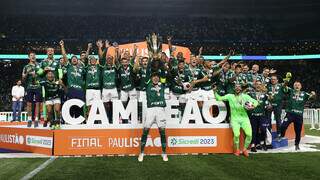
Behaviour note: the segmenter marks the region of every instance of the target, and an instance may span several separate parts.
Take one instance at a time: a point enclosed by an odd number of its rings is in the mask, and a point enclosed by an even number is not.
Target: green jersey
[[[254,110],[250,111],[250,114],[256,116],[265,116],[266,106],[270,104],[268,100],[268,98],[267,94],[260,92],[252,91],[254,92],[250,92],[249,94],[251,97],[259,102],[259,104]]]
[[[235,84],[240,84],[242,85],[246,83],[246,81],[245,77],[242,73],[238,74],[237,74],[232,71],[230,71],[227,76],[228,81],[227,82],[227,93],[229,94],[233,94],[234,92],[234,88]],[[234,81],[232,83],[230,79],[236,77]]]
[[[270,102],[272,106],[278,106],[282,104],[282,101],[284,97],[284,88],[282,84],[278,84],[272,85],[273,84],[268,84],[267,87],[267,91],[269,96],[271,96],[271,98]]]
[[[103,89],[112,89],[116,88],[116,82],[117,78],[116,73],[116,68],[115,66],[105,65],[106,66],[101,66],[102,68],[102,85]]]
[[[207,76],[208,77],[208,81],[200,83],[199,85],[201,88],[202,89],[207,91],[212,90],[212,85],[215,84],[215,86],[217,82],[216,80],[218,79],[216,79],[212,76],[214,71],[211,69],[203,69],[202,74],[203,72],[203,77]]]
[[[239,121],[246,120],[250,119],[248,117],[247,111],[244,107],[246,102],[250,102],[254,104],[255,107],[259,104],[258,101],[250,97],[249,95],[242,93],[236,96],[235,94],[228,94],[224,96],[221,96],[217,93],[215,93],[215,94],[217,101],[228,101],[229,103],[230,108],[231,112],[231,121]]]
[[[100,85],[101,79],[100,81],[101,73],[100,65],[96,64],[97,65],[88,65],[86,68],[86,80],[85,78],[86,89],[100,89]]]
[[[304,106],[305,104],[308,100],[310,96],[311,95],[303,91],[299,91],[289,88],[288,88],[284,90],[289,94],[288,101],[286,109],[286,112],[288,112],[300,115],[302,116],[304,111]]]
[[[46,68],[53,72],[56,78],[58,78],[58,69],[62,68],[61,67],[60,62],[58,60],[52,59],[45,59],[41,61],[40,66],[41,69],[45,70]]]
[[[191,76],[189,77],[191,78],[190,81],[195,81],[203,78],[205,75],[203,71],[204,70],[200,68],[200,66],[193,67],[189,66],[188,68]],[[192,89],[194,91],[199,89],[200,88],[200,84],[195,85]]]
[[[147,78],[147,69],[145,68],[140,68],[137,74],[139,81],[138,87],[137,89],[141,91],[145,91],[146,90],[146,86],[148,83],[150,79],[149,73]]]
[[[66,66],[67,86],[68,88],[83,89],[85,85],[85,80],[84,82],[86,71],[85,73],[85,69],[82,66],[78,65],[73,65],[69,64]]]
[[[216,82],[217,90],[218,94],[222,95],[226,94],[226,89],[227,83],[228,81],[227,80],[229,72],[228,74],[229,71],[225,72],[222,70],[219,74],[219,76],[214,77],[214,78],[217,83]]]
[[[130,63],[126,69],[125,69],[123,65],[120,65],[118,71],[118,73],[120,81],[120,89],[124,91],[129,91],[133,89],[134,89],[134,77],[135,75],[133,69],[133,67]]]
[[[44,87],[45,93],[45,100],[51,100],[59,97],[59,91],[61,87],[61,86],[54,81],[45,80],[47,81],[43,81],[39,84]]]
[[[184,71],[180,71],[177,69],[173,69],[171,75],[171,88],[174,93],[180,94],[184,94],[186,92],[183,87],[183,83],[190,83],[191,79],[191,72],[186,69],[182,70]]]
[[[150,81],[147,86],[146,90],[147,102],[147,106],[148,108],[155,107],[166,107],[166,103],[164,95],[165,85],[159,82],[159,83],[155,85]]]
[[[26,74],[25,81],[26,90],[27,89],[36,89],[40,88],[40,83],[39,85],[40,80],[40,76],[35,72],[39,72],[38,71],[40,67],[38,63],[32,64],[34,63],[30,63],[25,66],[24,66],[23,70],[23,74]]]

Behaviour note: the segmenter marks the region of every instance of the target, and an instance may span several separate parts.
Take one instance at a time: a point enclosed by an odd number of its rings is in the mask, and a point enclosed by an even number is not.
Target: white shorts
[[[121,101],[125,102],[129,100],[127,99],[130,98],[130,100],[137,100],[137,92],[135,88],[129,91],[125,91],[121,90],[120,95],[120,97]]]
[[[140,102],[144,102],[145,101],[146,103],[147,100],[146,91],[139,91],[139,99],[138,97],[139,101]]]
[[[53,99],[45,101],[45,104],[48,105],[61,104],[61,102],[60,98],[57,98]]]
[[[118,93],[116,88],[112,88],[114,89],[103,89],[102,92],[102,101],[104,102],[108,102],[113,100],[117,100],[118,98]]]
[[[159,128],[165,128],[166,124],[165,116],[166,118],[165,112],[165,108],[163,107],[154,107],[150,108],[147,108],[146,115],[146,120],[144,121],[143,126],[145,128],[151,128],[151,127],[155,122]]]
[[[92,105],[93,101],[97,100],[101,100],[101,92],[100,90],[92,89],[87,89],[86,92],[86,104],[88,105]]]
[[[199,88],[198,90],[192,91],[186,95],[188,100],[202,101],[200,100],[202,100],[200,96],[201,95],[201,91]]]
[[[210,99],[215,99],[215,98],[214,94],[212,90],[201,90],[200,97],[201,101],[212,100]]]
[[[165,94],[164,93],[165,99],[166,100],[170,100],[171,98],[172,92],[170,92],[169,88],[166,88],[164,92]]]
[[[187,97],[186,99],[187,94],[178,94],[172,93],[171,98],[173,100],[179,100],[179,103],[186,103],[187,101]]]

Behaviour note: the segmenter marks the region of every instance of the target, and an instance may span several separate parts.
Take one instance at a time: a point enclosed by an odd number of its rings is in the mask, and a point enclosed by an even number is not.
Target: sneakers
[[[240,150],[238,148],[234,153],[235,156],[240,156]]]
[[[29,127],[29,129],[32,125],[32,121],[30,119],[27,123],[27,127]]]
[[[162,154],[162,158],[164,162],[167,162],[168,160],[167,154]]]
[[[247,149],[244,149],[243,152],[243,154],[245,157],[249,157],[249,153]]]
[[[39,121],[35,121],[34,124],[34,128],[37,128],[39,125]]]
[[[141,162],[143,161],[144,153],[140,153],[138,157],[138,161]]]
[[[300,149],[299,145],[295,145],[295,149],[296,151],[300,150]]]
[[[144,153],[140,153],[138,157],[138,161],[141,162],[142,162],[144,157]],[[167,154],[163,154],[161,155],[164,162],[167,162],[168,160]]]

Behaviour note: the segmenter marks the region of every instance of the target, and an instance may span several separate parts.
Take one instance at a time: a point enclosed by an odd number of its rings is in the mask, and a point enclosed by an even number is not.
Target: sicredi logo
[[[47,148],[52,148],[53,146],[53,138],[51,137],[36,136],[32,136],[28,135],[26,137],[26,145],[31,146]]]
[[[14,134],[0,134],[0,142],[3,143],[18,144],[22,144],[20,145],[24,144],[24,137],[22,135]]]
[[[216,147],[217,145],[217,137],[215,136],[169,136],[168,139],[168,147]]]

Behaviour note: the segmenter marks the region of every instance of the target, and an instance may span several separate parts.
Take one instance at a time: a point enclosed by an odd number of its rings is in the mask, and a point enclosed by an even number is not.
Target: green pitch
[[[58,158],[47,167],[38,173],[33,179],[104,179],[175,179],[250,179],[270,179],[274,180],[281,179],[319,179],[320,175],[320,152],[312,153],[291,153],[269,154],[251,154],[250,158],[240,157],[236,157],[231,154],[199,156],[169,156],[169,162],[162,162],[161,156],[146,156],[143,163],[137,162],[137,157],[108,157],[86,158]],[[0,159],[0,179],[20,179],[48,159],[44,158],[39,158],[29,159],[25,158],[23,159]],[[313,135],[320,135],[320,131],[309,131],[309,127],[305,126],[306,134]]]
[[[58,158],[45,169],[36,175],[33,179],[126,179],[274,179],[318,179],[320,176],[320,170],[319,172],[320,162],[316,160],[320,158],[320,153],[292,153],[290,154],[255,154],[248,158],[240,157],[236,157],[232,155],[185,156],[169,156],[169,162],[162,162],[160,156],[146,156],[143,163],[138,163],[136,157],[110,157],[88,158]],[[22,177],[44,161],[45,159],[1,159],[1,166],[0,179],[18,179]]]

